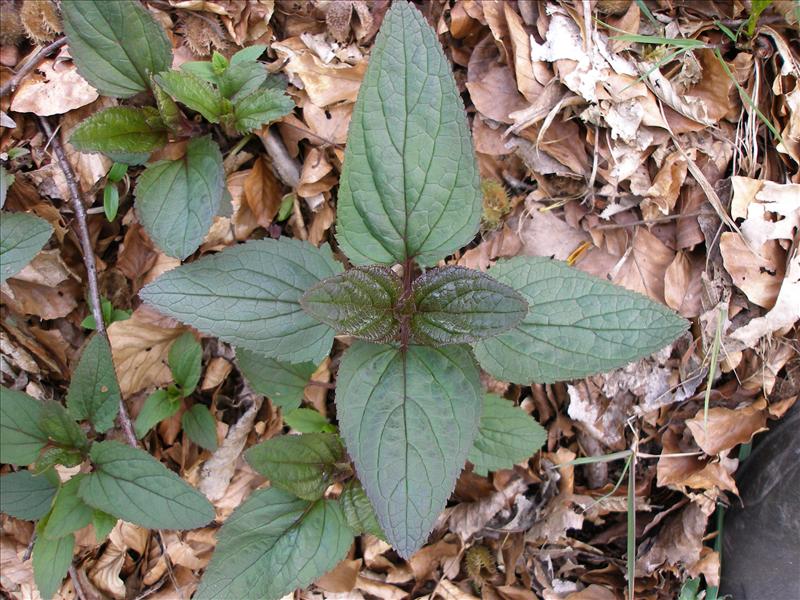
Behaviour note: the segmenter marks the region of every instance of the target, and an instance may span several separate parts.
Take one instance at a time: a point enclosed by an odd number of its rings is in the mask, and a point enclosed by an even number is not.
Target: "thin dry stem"
[[[95,322],[97,334],[102,336],[109,340],[103,319],[94,252],[90,239],[87,222],[87,217],[80,190],[73,171],[58,137],[54,132],[48,120],[44,117],[39,117],[39,123],[42,130],[52,147],[58,163],[65,177],[70,195],[70,201],[75,217],[79,237],[81,244],[84,264],[87,272],[90,304]],[[120,395],[119,410],[117,419],[128,444],[133,447],[138,447],[137,441],[131,420],[123,401]]]
[[[39,65],[43,59],[64,45],[67,41],[65,37],[62,37],[42,48],[30,57],[8,81],[0,87],[0,97],[7,95],[15,90],[23,78]]]

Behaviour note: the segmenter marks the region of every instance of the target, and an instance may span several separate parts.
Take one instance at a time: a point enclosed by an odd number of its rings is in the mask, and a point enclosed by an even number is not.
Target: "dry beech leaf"
[[[361,568],[363,561],[359,559],[352,560],[346,559],[339,563],[336,567],[315,581],[315,586],[327,592],[334,593],[345,593],[350,592],[356,587],[359,572]]]
[[[785,260],[785,253],[776,240],[770,240],[759,248],[753,248],[749,246],[740,234],[733,232],[726,232],[721,235],[720,246],[724,265],[736,286],[743,291],[750,301],[765,308],[770,308],[774,306],[784,278]]]
[[[129,319],[112,323],[108,328],[109,339],[112,349],[113,362],[118,376],[121,392],[126,397],[149,387],[165,385],[173,380],[167,362],[167,357],[170,346],[187,328],[165,318],[146,306],[141,306],[133,312]]]
[[[271,224],[280,207],[281,199],[283,195],[281,186],[264,158],[259,157],[243,182],[244,197],[247,205],[259,226],[266,228]]]
[[[27,112],[42,116],[48,116],[66,113],[72,110],[91,104],[99,97],[98,91],[79,75],[74,65],[70,62],[47,59],[39,65],[34,73],[25,78],[13,97],[10,108],[13,112]]]
[[[730,409],[722,407],[714,407],[708,410],[707,428],[705,423],[703,409],[699,410],[693,418],[685,422],[699,447],[708,455],[716,455],[721,452],[730,450],[736,445],[749,442],[755,434],[766,429],[766,402],[762,399],[746,407],[735,409]]]
[[[708,514],[695,503],[691,503],[678,513],[669,517],[666,523],[659,532],[651,548],[636,561],[636,570],[648,575],[652,573],[663,564],[674,566],[687,566],[695,564],[700,558],[701,550],[703,546],[702,539],[706,529],[708,518]]]

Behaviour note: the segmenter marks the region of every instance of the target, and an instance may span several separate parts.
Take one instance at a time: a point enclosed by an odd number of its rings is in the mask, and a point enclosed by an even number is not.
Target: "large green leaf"
[[[141,291],[140,295],[145,301],[164,313],[230,343],[282,361],[319,363],[329,353],[334,337],[333,330],[305,313],[299,303],[300,296],[318,281],[341,272],[342,266],[334,260],[329,247],[325,244],[319,249],[308,243],[287,238],[250,241],[169,271]]]
[[[280,89],[259,89],[254,92],[237,100],[234,109],[235,124],[238,131],[242,133],[252,131],[259,128],[263,125],[278,119],[292,111],[295,103]]]
[[[218,145],[208,136],[190,140],[185,156],[176,160],[165,160],[149,165],[139,177],[135,191],[137,212],[143,226],[150,236],[165,253],[183,260],[197,249],[205,237],[220,206],[225,180],[221,154]]]
[[[81,75],[103,95],[126,98],[149,89],[150,75],[168,69],[172,61],[172,47],[163,29],[148,12],[141,3],[135,0],[62,0],[61,7],[64,28],[68,41],[70,53]]]
[[[35,475],[26,469],[4,475],[0,479],[0,511],[16,518],[27,520],[37,520],[45,516],[50,510],[52,501],[58,490],[57,477],[55,482],[45,474]]]
[[[478,434],[468,456],[469,461],[474,464],[474,471],[481,475],[487,475],[489,471],[512,468],[516,464],[530,457],[538,451],[547,439],[547,432],[534,418],[508,400],[493,394],[486,394],[483,399],[483,409]]]
[[[337,217],[337,238],[343,250],[355,264],[379,263],[392,264],[413,256],[420,264],[431,265],[466,244],[477,233],[481,211],[481,198],[478,175],[465,113],[451,70],[436,35],[419,12],[405,1],[394,2],[385,18],[372,50],[369,66],[361,86],[350,126],[338,198]]]
[[[324,499],[311,503],[276,488],[255,491],[224,523],[218,535],[218,543],[194,599],[205,600],[258,598],[262,600],[277,600],[298,588],[305,587],[331,569],[345,556],[353,541],[353,532],[347,525],[338,502]]]
[[[301,498],[312,500],[320,498],[331,483],[335,464],[343,460],[344,450],[338,435],[331,433],[310,433],[297,436],[280,436],[265,441],[251,448],[245,453],[248,463],[257,471],[269,479],[272,485],[280,487]]]
[[[190,529],[204,526],[214,519],[215,510],[204,496],[146,452],[115,441],[106,441],[93,443],[90,454],[95,470],[81,482],[79,495],[89,505],[126,521],[152,529]]]
[[[481,391],[478,369],[468,349],[457,345],[434,348],[410,345],[405,352],[391,346],[357,342],[346,351],[339,369],[336,396],[337,414],[341,431],[361,482],[369,496],[387,540],[404,557],[408,557],[422,545],[451,493],[476,435],[481,411]]]
[[[32,561],[35,582],[41,597],[47,600],[53,597],[60,587],[72,561],[72,557],[75,543],[74,535],[70,534],[56,539],[49,539],[41,535],[37,536],[33,546]]]
[[[4,213],[2,215],[2,230],[0,242],[0,283],[15,275],[25,267],[43,247],[50,237],[53,230],[48,222],[32,214],[19,212],[15,213]]]
[[[192,110],[200,113],[208,122],[217,123],[223,111],[223,97],[215,87],[191,73],[178,71],[165,71],[158,74],[153,78],[163,91]]]
[[[89,524],[92,520],[94,509],[86,504],[79,496],[78,492],[81,482],[88,475],[78,474],[62,485],[57,493],[52,509],[41,534],[50,539],[56,539],[72,533]]]
[[[303,309],[318,320],[329,325],[340,334],[351,335],[365,340],[388,342],[398,335],[400,327],[394,308],[402,292],[402,284],[398,276],[389,268],[377,266],[370,266],[351,269],[339,275],[322,281],[305,292],[299,300]]]
[[[516,257],[509,260],[498,262],[489,272],[494,278],[519,291],[528,302],[530,308],[524,320],[513,330],[475,344],[475,353],[482,367],[496,378],[523,384],[533,382],[545,383],[580,378],[621,366],[652,353],[676,339],[687,328],[687,322],[665,307],[643,296],[584,273],[559,261],[534,257]]]
[[[307,362],[296,364],[282,362],[243,348],[236,348],[236,360],[243,375],[256,392],[269,398],[273,404],[285,410],[289,410],[299,406],[304,396],[304,390],[316,368],[315,363]]]
[[[140,108],[119,106],[108,108],[92,115],[81,123],[73,130],[69,142],[79,150],[86,152],[138,153],[149,153],[167,144],[167,128],[156,111],[150,107]]]
[[[48,435],[39,427],[44,407],[41,402],[22,392],[0,386],[0,462],[15,465],[28,465],[36,460],[40,452],[48,442]]]
[[[70,415],[76,420],[89,419],[97,431],[103,433],[112,427],[119,410],[120,392],[116,374],[112,360],[111,349],[105,336],[95,334],[84,348],[79,361],[73,373],[67,396],[67,408]]]
[[[411,334],[420,344],[435,345],[469,343],[498,334],[514,327],[525,317],[528,309],[527,302],[519,293],[481,272],[457,266],[450,266],[430,270],[413,282],[413,295],[416,311],[411,319]]]

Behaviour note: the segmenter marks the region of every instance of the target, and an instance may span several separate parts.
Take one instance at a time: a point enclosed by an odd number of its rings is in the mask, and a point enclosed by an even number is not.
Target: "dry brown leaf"
[[[619,596],[607,587],[595,584],[592,584],[582,590],[577,592],[570,593],[564,600],[619,600]]]
[[[720,249],[725,267],[737,287],[742,290],[750,301],[765,308],[771,308],[775,305],[785,274],[785,253],[777,241],[773,240],[768,241],[759,248],[751,248],[739,233],[732,232],[725,232],[721,234]]]
[[[315,581],[315,586],[327,592],[336,593],[343,593],[350,592],[356,587],[359,572],[361,568],[363,561],[359,559],[352,560],[346,559],[341,561],[330,571]]]
[[[92,103],[99,97],[97,90],[78,74],[77,68],[70,62],[54,59],[46,59],[39,65],[34,73],[25,78],[13,97],[10,109],[16,112],[27,112],[42,116],[48,116],[65,113]]]
[[[135,282],[152,268],[156,262],[159,253],[142,226],[138,223],[132,223],[128,228],[119,249],[116,266],[126,277]]]
[[[226,359],[222,357],[214,357],[208,362],[200,388],[201,390],[206,391],[213,389],[220,385],[228,376],[232,370],[232,364]]]
[[[333,167],[328,160],[323,152],[318,148],[312,148],[306,157],[302,169],[299,183],[296,189],[298,195],[305,198],[311,198],[324,192],[328,192],[337,182],[337,176],[333,172]]]
[[[257,224],[267,229],[277,214],[283,196],[282,188],[263,156],[259,157],[243,182],[244,199]]]
[[[767,416],[765,400],[761,399],[751,405],[736,409],[730,409],[722,407],[714,407],[709,409],[708,414],[707,427],[704,421],[704,412],[701,408],[692,419],[687,419],[686,424],[699,447],[707,454],[712,456],[731,449],[736,445],[749,442],[755,434],[766,429],[766,420]]]
[[[427,545],[412,555],[408,562],[409,562],[414,578],[418,582],[423,582],[429,579],[437,568],[446,561],[460,555],[460,545],[456,536],[450,535],[434,543]]]
[[[172,381],[172,375],[167,364],[167,355],[172,342],[188,329],[162,316],[147,306],[141,306],[133,312],[129,319],[112,323],[108,328],[108,332],[115,369],[118,375],[121,392],[126,397],[150,387],[164,385]]]
[[[732,492],[738,495],[738,489],[732,475],[738,466],[738,460],[725,458],[716,463],[697,456],[669,456],[673,454],[684,454],[684,449],[678,444],[677,435],[672,429],[668,429],[662,437],[662,454],[657,464],[657,485],[662,487],[675,486],[679,489],[684,490],[688,488],[708,490],[715,488]]]
[[[665,563],[673,567],[694,565],[699,560],[703,545],[702,541],[709,516],[696,503],[691,503],[677,514],[670,517],[660,531],[650,549],[636,561],[636,570],[649,575]]]
[[[356,588],[366,593],[384,600],[403,600],[407,597],[407,593],[403,589],[360,574],[357,576]]]
[[[354,103],[368,62],[364,59],[356,65],[342,64],[326,64],[309,49],[297,36],[272,45],[272,49],[276,51],[281,58],[287,60],[285,71],[297,83],[297,87],[304,89],[313,103],[322,108],[343,101]]]
[[[487,498],[473,503],[462,502],[451,508],[445,509],[445,518],[449,530],[459,535],[462,541],[466,543],[471,537],[481,531],[492,518],[513,502],[514,498],[525,490],[526,484],[520,479],[514,481],[509,485],[493,494]]]
[[[487,37],[475,48],[470,59],[468,67],[468,79],[466,85],[475,106],[482,115],[496,121],[511,124],[512,120],[509,115],[514,112],[522,110],[528,106],[523,96],[519,93],[513,73],[509,67],[499,62],[497,50],[491,37]]]
[[[637,228],[634,234],[633,243],[617,266],[612,272],[614,283],[646,295],[653,299],[664,302],[664,295],[665,277],[668,266],[672,263],[675,253],[654,235],[644,228]]]
[[[684,317],[691,318],[699,316],[702,311],[702,282],[701,275],[704,271],[705,265],[701,257],[694,256],[679,250],[665,272],[664,293],[666,304],[678,312]]]

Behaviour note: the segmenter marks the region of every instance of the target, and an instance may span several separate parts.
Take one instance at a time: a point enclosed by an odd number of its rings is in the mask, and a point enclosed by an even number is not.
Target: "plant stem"
[[[66,44],[67,38],[63,37],[42,48],[30,57],[8,81],[0,87],[0,98],[15,90],[23,78],[29,74],[45,57]]]
[[[58,137],[54,132],[48,120],[44,117],[39,117],[39,123],[43,132],[51,144],[58,163],[65,177],[70,195],[70,202],[74,213],[86,271],[91,309],[95,320],[97,335],[104,336],[108,342],[108,336],[103,318],[97,276],[95,258],[88,230],[86,210],[82,200],[82,195],[73,171]],[[121,395],[117,419],[128,444],[133,447],[138,447],[137,441],[132,424]]]

